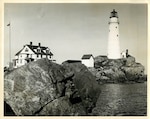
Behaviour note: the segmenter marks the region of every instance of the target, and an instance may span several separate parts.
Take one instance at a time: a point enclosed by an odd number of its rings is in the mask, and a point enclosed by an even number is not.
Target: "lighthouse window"
[[[117,29],[117,26],[116,27]]]
[[[118,38],[118,33],[117,36]]]

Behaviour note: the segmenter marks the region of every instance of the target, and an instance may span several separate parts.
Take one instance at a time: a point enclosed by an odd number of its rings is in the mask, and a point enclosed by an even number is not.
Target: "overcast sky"
[[[107,53],[108,34],[109,28],[108,24],[110,13],[114,8],[118,13],[120,24],[119,23],[120,33],[120,43],[121,51],[128,49],[130,54],[136,58],[136,61],[142,63],[147,70],[147,8],[146,4],[113,4],[91,3],[49,3],[39,4],[41,3],[15,4],[17,3],[10,4],[6,3],[4,7],[4,41],[4,65],[8,64],[9,58],[9,27],[6,25],[11,21],[11,42],[12,60],[15,54],[22,48],[24,44],[29,44],[31,40],[35,46],[40,42],[42,46],[46,46],[50,48],[52,53],[53,53],[57,63],[61,63],[64,61],[69,59],[80,60],[83,54],[92,54],[95,56],[102,55],[106,55]]]

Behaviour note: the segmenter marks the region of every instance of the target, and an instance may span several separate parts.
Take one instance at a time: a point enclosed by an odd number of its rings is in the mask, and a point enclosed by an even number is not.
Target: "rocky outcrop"
[[[80,63],[68,63],[64,62],[63,65],[63,67],[69,71],[67,72],[74,72],[74,76],[73,81],[76,86],[77,90],[78,89],[80,96],[81,94],[81,99],[83,100],[82,102],[85,108],[86,108],[86,112],[89,113],[91,112],[93,107],[94,107],[99,96],[100,91],[99,88],[98,83],[97,85],[96,77],[92,75],[92,74],[85,65],[84,65]]]
[[[135,58],[129,55],[127,58],[115,59],[109,59],[105,56],[99,56],[95,57],[95,64],[94,68],[89,68],[89,69],[92,73],[92,74],[96,76],[96,80],[100,83],[107,83],[128,82],[142,82],[146,80],[146,75],[144,73],[144,66],[139,63],[136,63]]]
[[[62,66],[52,62],[46,59],[41,59],[34,62],[32,62],[28,64],[14,70],[10,72],[5,72],[4,79],[4,100],[7,105],[9,105],[15,114],[16,115],[87,115],[89,111],[93,108],[95,103],[96,103],[97,98],[94,94],[98,95],[98,91],[96,87],[97,85],[95,81],[95,77],[90,73],[86,67],[80,64],[76,66],[80,68],[71,67],[66,65],[62,65]],[[81,77],[84,76],[86,77]]]

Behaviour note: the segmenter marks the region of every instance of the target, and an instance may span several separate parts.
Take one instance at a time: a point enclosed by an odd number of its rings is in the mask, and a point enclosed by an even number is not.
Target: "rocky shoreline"
[[[95,57],[94,68],[88,68],[91,73],[95,76],[97,81],[99,84],[108,83],[141,83],[147,81],[147,75],[144,74],[144,66],[139,63],[136,63],[135,58],[129,55],[127,58],[117,59],[108,59],[107,56],[99,56]]]
[[[30,63],[18,68],[11,71],[5,72],[4,77],[4,96],[5,108],[6,108],[12,111],[10,114],[15,115],[22,116],[28,115],[37,116],[62,116],[60,115],[69,116],[78,116],[93,115],[92,111],[96,105],[100,92],[100,84],[111,83],[140,83],[146,81],[148,77],[144,73],[144,67],[140,63],[136,63],[134,57],[130,56],[121,59],[113,60],[108,59],[106,56],[96,56],[94,65],[95,64],[94,68],[88,68],[84,65],[80,63],[70,63],[64,62],[60,65],[52,62],[47,59],[41,59]],[[9,112],[5,112],[5,115],[9,115]]]

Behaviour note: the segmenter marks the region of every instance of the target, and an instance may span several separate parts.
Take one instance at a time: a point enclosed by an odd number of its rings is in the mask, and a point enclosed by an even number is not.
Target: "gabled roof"
[[[89,59],[94,56],[91,54],[86,54],[84,55],[83,55],[81,59]]]
[[[48,47],[41,46],[29,45],[24,45],[27,46],[36,54],[43,55],[51,55],[52,56],[53,55],[52,52],[49,52],[48,54],[43,51],[44,49],[45,51]],[[35,49],[39,48],[37,47],[40,47],[41,51],[40,53],[35,50]],[[24,48],[23,48],[18,52],[15,54],[17,55],[21,54],[20,53]]]
[[[31,45],[33,46],[30,45],[26,45],[36,54],[40,54],[45,55],[47,54],[42,50],[46,50],[48,48],[46,47],[40,46],[41,51],[40,53],[36,52],[35,49],[37,49],[39,46]],[[50,53],[46,55],[52,55],[54,55],[50,52]]]

